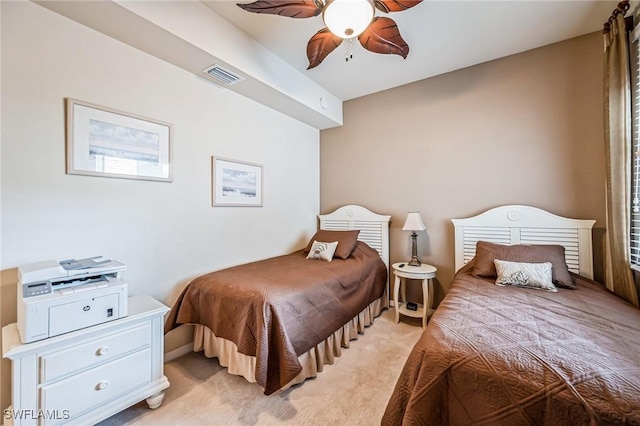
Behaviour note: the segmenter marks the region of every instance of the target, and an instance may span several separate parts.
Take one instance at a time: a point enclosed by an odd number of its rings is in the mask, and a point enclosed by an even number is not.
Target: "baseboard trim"
[[[189,343],[176,349],[169,352],[165,353],[164,360],[165,363],[172,361],[180,357],[192,352],[194,347],[193,343]]]

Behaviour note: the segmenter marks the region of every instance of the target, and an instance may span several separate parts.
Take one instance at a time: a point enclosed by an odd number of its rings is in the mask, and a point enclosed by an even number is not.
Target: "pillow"
[[[552,282],[552,266],[551,262],[537,263],[523,263],[504,261],[496,259],[494,262],[498,276],[495,282],[496,285],[503,286],[509,285],[511,286],[528,288],[557,292],[557,289]]]
[[[504,245],[496,244],[484,241],[478,241],[476,245],[476,252],[472,274],[475,277],[487,277],[492,278],[497,276],[494,260],[496,259],[514,262],[538,263],[549,262],[552,264],[552,282],[558,287],[573,289],[577,287],[576,286],[570,274],[565,261],[565,248],[560,245]]]
[[[311,259],[325,260],[330,262],[333,258],[334,253],[338,245],[338,241],[329,243],[323,242],[313,241],[311,249],[308,254],[306,258]]]
[[[304,251],[306,253],[310,252],[313,241],[336,241],[338,244],[338,248],[336,249],[335,256],[342,259],[347,259],[353,251],[357,243],[357,238],[360,232],[360,230],[342,231],[318,230],[311,240],[309,242]]]

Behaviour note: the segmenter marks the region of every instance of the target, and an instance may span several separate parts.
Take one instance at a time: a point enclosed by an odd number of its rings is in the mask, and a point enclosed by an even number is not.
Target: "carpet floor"
[[[207,359],[202,352],[188,354],[164,365],[165,373],[171,384],[166,391],[163,405],[152,411],[143,401],[101,422],[99,426],[132,425],[138,426],[151,425],[379,425],[385,408],[408,354],[422,332],[419,321],[404,317],[398,325],[393,322],[395,312],[391,309],[386,311],[346,349],[333,365],[329,365],[317,376],[289,389],[265,396],[260,385],[247,382],[244,378],[228,374],[219,364],[217,358]]]

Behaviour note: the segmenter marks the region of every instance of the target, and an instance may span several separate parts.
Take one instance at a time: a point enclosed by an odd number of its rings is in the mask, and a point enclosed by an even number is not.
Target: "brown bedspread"
[[[640,424],[640,311],[603,289],[599,284],[575,276],[578,290],[559,289],[557,293],[494,285],[491,279],[477,279],[468,275],[469,267],[465,267],[457,275],[448,294],[440,305],[409,357],[388,404],[381,424],[388,425],[463,425],[467,424],[516,425],[549,425]]]
[[[384,294],[387,278],[386,268],[377,252],[364,243],[358,242],[351,256],[346,260],[335,258],[330,262],[306,259],[306,254],[302,251],[226,269],[201,276],[189,283],[170,312],[165,327],[165,332],[181,324],[200,324],[208,327],[216,336],[235,342],[240,353],[256,357],[256,381],[265,388],[265,394],[273,393],[295,378],[302,369],[298,357],[318,344],[352,319],[372,302]]]

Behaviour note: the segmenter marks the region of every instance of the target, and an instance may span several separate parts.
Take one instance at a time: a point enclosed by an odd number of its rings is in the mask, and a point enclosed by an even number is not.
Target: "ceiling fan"
[[[294,18],[307,18],[321,15],[326,27],[317,32],[309,41],[307,45],[308,69],[316,67],[334,50],[346,39],[351,43],[356,36],[364,48],[374,53],[399,55],[406,59],[409,52],[409,47],[402,37],[395,22],[391,18],[374,16],[376,9],[384,13],[403,11],[419,4],[423,0],[257,0],[252,3],[236,5],[249,12],[279,15]]]

